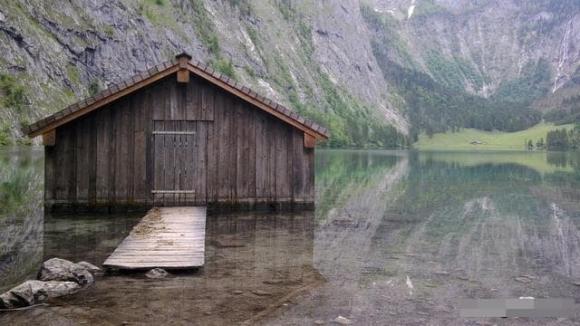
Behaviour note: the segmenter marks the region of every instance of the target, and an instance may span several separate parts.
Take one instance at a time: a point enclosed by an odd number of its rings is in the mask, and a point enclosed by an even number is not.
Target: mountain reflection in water
[[[310,325],[317,321],[329,322],[341,315],[360,325],[415,325],[419,324],[450,325],[485,322],[520,325],[544,325],[548,321],[563,325],[579,323],[580,319],[538,320],[517,319],[468,321],[461,318],[457,309],[460,298],[580,298],[580,157],[574,153],[526,153],[522,152],[488,153],[349,151],[318,150],[317,155],[317,212],[284,214],[248,213],[208,217],[206,266],[196,273],[179,274],[162,281],[145,280],[141,275],[113,275],[98,279],[94,287],[71,297],[55,300],[51,306],[0,316],[0,324],[19,324],[50,321],[72,323],[105,321],[109,323],[188,323],[208,325],[237,324]],[[42,175],[41,156],[22,149],[15,159],[0,159],[4,167],[0,175],[2,210],[0,236],[0,287],[5,289],[32,275],[42,260],[56,256],[77,261],[86,260],[100,264],[140,218],[139,214],[84,216],[43,216],[39,203]]]

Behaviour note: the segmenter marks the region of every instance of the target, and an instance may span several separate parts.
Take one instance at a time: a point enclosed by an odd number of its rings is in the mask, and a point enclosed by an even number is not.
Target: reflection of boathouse
[[[46,164],[45,201],[48,206],[78,207],[161,206],[214,205],[240,207],[312,206],[314,202],[314,149],[316,141],[328,138],[326,129],[301,117],[294,112],[215,72],[209,67],[192,63],[190,55],[180,54],[172,61],[160,65],[31,125],[23,130],[30,136],[42,136],[46,150]]]
[[[22,153],[18,152],[7,157],[0,157],[0,293],[2,293],[20,282],[26,275],[34,275],[43,257],[44,227],[42,221],[42,193],[38,190],[42,182],[41,165],[42,157],[39,152],[27,151]]]
[[[99,308],[104,304],[108,305],[106,309],[98,309],[100,320],[110,321],[119,316],[132,323],[141,324],[163,324],[168,320],[192,321],[204,325],[237,325],[245,322],[249,325],[275,314],[283,304],[322,285],[324,280],[313,266],[314,212],[307,211],[298,213],[246,213],[214,216],[207,220],[206,247],[206,262],[203,269],[195,273],[177,274],[157,284],[125,277],[112,277],[97,283],[91,293],[91,298]],[[46,218],[45,258],[57,256],[72,260],[103,261],[138,219],[139,215],[134,218],[82,217],[73,218],[50,216]],[[164,307],[151,316],[151,309],[160,305]],[[132,314],[127,315],[128,306]]]

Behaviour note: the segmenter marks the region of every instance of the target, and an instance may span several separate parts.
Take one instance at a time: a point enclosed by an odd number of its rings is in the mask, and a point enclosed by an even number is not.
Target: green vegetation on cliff
[[[12,76],[4,74],[0,74],[0,109],[2,111],[0,116],[4,116],[3,121],[0,121],[0,146],[8,145],[14,142],[10,134],[10,130],[14,127],[10,125],[10,119],[6,119],[10,116],[16,116],[19,124],[27,123],[26,119],[27,113],[25,109],[26,99],[26,95],[25,88]]]
[[[0,98],[1,102],[0,106],[6,108],[12,108],[18,111],[22,110],[25,103],[25,91],[23,86],[19,85],[14,77],[4,74],[0,74],[0,95],[2,95]]]
[[[275,1],[275,8],[279,9],[279,14],[293,31],[297,37],[297,44],[290,58],[287,53],[282,53],[272,49],[271,45],[264,39],[264,35],[250,25],[246,30],[261,59],[266,65],[268,76],[264,76],[285,92],[290,107],[306,117],[328,128],[331,134],[330,140],[321,146],[336,148],[380,148],[387,149],[408,147],[408,138],[379,116],[375,109],[353,96],[345,89],[333,81],[321,68],[311,60],[314,50],[311,23],[303,12],[298,10],[298,5],[288,1]],[[293,69],[295,61],[307,64],[318,90],[313,89],[301,83]],[[255,78],[255,72],[251,71],[250,77]]]
[[[460,92],[465,91],[465,83],[468,82],[473,86],[475,90],[481,90],[484,84],[484,77],[469,63],[467,61],[460,58],[453,58],[451,61],[435,51],[432,51],[427,54],[426,62],[429,70],[433,76],[433,78],[444,86],[452,90]]]
[[[298,103],[294,103],[299,112],[319,123],[328,127],[331,132],[331,138],[326,145],[327,147],[344,148],[408,148],[408,141],[407,137],[401,134],[393,127],[382,122],[370,108],[361,104],[353,98],[340,91],[336,87],[327,76],[321,73],[320,78],[321,85],[324,92],[324,99],[326,106],[325,111],[321,112],[311,107]]]

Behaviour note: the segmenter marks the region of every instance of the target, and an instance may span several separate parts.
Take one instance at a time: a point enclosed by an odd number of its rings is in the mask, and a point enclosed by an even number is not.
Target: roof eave
[[[271,100],[263,97],[246,87],[240,88],[233,84],[225,81],[209,69],[205,69],[199,66],[194,65],[190,63],[188,66],[190,72],[205,79],[214,85],[218,85],[223,89],[230,93],[237,96],[277,117],[287,123],[313,136],[318,140],[325,140],[329,139],[329,134],[326,132],[321,132],[291,117],[284,111],[290,111]],[[272,105],[270,105],[265,102],[271,102],[281,109],[274,108]]]
[[[104,96],[91,104],[77,111],[71,112],[58,119],[54,119],[50,122],[47,122],[61,113],[61,115],[70,109],[70,106],[38,122],[45,122],[44,126],[33,127],[34,124],[22,128],[27,131],[28,137],[33,138],[41,135],[47,132],[57,128],[79,117],[95,110],[136,91],[172,74],[176,73],[179,68],[177,64],[174,64],[153,74],[149,77],[138,82],[121,88],[116,92],[110,92],[110,89],[105,90],[95,97],[105,94]]]

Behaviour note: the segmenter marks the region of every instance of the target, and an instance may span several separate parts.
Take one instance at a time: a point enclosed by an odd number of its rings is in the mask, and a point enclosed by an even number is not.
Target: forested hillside
[[[515,131],[528,128],[544,120],[560,123],[579,121],[580,109],[576,104],[580,91],[580,30],[580,2],[573,0],[479,0],[355,0],[351,1],[329,0],[118,0],[106,1],[74,0],[63,2],[32,0],[0,0],[0,145],[24,141],[19,127],[47,115],[185,50],[200,61],[209,63],[216,69],[328,127],[333,135],[326,146],[338,147],[394,148],[407,147],[421,133],[431,134],[463,128],[486,130]]]
[[[573,95],[579,93],[577,89],[569,91],[577,81],[576,72],[579,62],[578,54],[574,50],[579,42],[574,23],[580,20],[580,2],[564,0],[564,1],[380,1],[373,6],[363,4],[361,11],[373,35],[373,50],[392,92],[401,97],[401,106],[405,108],[411,125],[411,135],[414,142],[422,131],[429,135],[440,132],[453,131],[463,128],[473,128],[488,131],[494,130],[511,132],[530,128],[545,119],[554,122],[569,123],[577,113]]]

